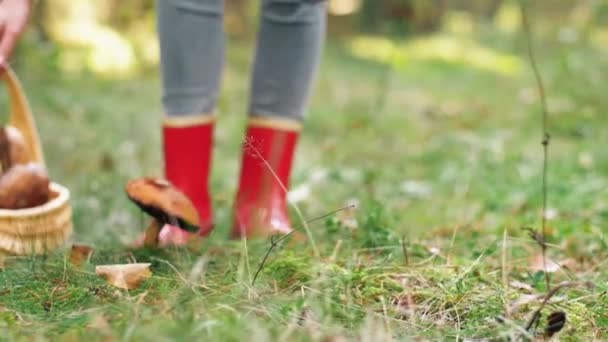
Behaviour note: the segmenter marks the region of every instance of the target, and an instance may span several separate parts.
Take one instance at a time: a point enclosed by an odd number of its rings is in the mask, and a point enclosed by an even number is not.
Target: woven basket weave
[[[51,195],[51,200],[44,204],[36,207],[16,210],[0,209],[0,254],[22,255],[41,254],[55,249],[63,244],[70,237],[72,230],[72,212],[69,202],[69,190],[57,183],[51,183],[50,187]],[[9,124],[20,130],[24,137],[30,158],[29,162],[34,162],[44,166],[44,158],[37,129],[30,108],[19,81],[13,71],[8,68],[0,73],[0,77],[6,82],[10,100],[10,111]]]

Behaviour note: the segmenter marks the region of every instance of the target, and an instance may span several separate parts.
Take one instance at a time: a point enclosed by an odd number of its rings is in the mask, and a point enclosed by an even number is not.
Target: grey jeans
[[[249,115],[301,120],[303,116],[319,61],[325,33],[326,18],[324,1],[316,0],[261,0],[260,23],[252,75],[249,105]],[[211,114],[215,109],[224,58],[223,0],[157,0],[157,26],[160,43],[163,92],[162,102],[168,116]]]

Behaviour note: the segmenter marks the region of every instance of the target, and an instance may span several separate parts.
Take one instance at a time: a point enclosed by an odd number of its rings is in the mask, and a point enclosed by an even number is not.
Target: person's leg
[[[315,0],[262,0],[261,25],[259,32],[253,72],[249,109],[249,117],[243,149],[241,172],[234,210],[234,223],[232,236],[237,237],[289,232],[291,228],[287,213],[286,197],[294,151],[297,141],[301,124],[319,61],[325,33],[326,12],[323,1]]]
[[[200,235],[209,234],[213,224],[212,211],[208,188],[208,180],[210,169],[212,152],[214,113],[219,88],[224,56],[223,0],[204,0],[194,1],[172,0],[157,0],[157,27],[160,44],[163,93],[162,101],[165,112],[163,127],[163,144],[165,167],[165,174],[168,180],[187,195],[198,209],[201,223]],[[162,243],[183,243],[186,235],[180,234],[181,230],[167,226],[161,232],[160,239]]]

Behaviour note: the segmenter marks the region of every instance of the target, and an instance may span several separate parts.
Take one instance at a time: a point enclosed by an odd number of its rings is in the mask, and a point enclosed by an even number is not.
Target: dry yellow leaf
[[[82,265],[84,261],[86,261],[93,252],[93,248],[91,246],[83,245],[77,245],[72,245],[69,257],[69,260],[71,264],[78,267]]]
[[[135,289],[140,285],[142,281],[150,277],[152,274],[149,269],[150,265],[149,263],[136,263],[132,264],[102,265],[96,266],[96,274],[105,278],[109,284],[120,288],[129,289]]]
[[[514,281],[509,282],[509,286],[516,289],[529,292],[534,292],[534,288],[530,285],[526,283],[521,282],[516,280],[512,280]]]
[[[509,315],[511,315],[517,312],[518,312],[519,308],[525,305],[529,305],[529,304],[538,302],[539,301],[543,298],[543,294],[522,294],[514,301],[510,303],[507,307],[507,311]]]
[[[110,326],[107,319],[102,315],[95,315],[90,321],[87,325],[87,328],[98,330],[102,330],[107,331],[110,327]]]
[[[560,270],[561,264],[553,260],[548,257],[543,258],[542,252],[531,257],[529,261],[529,269],[534,272],[540,272],[554,273]]]

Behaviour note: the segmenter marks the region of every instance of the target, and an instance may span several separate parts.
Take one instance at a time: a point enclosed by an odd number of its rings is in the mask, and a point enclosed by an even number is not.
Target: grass
[[[123,194],[123,184],[131,177],[160,174],[160,112],[158,75],[154,72],[123,80],[101,79],[90,74],[64,74],[51,70],[42,57],[23,61],[19,70],[37,117],[51,175],[72,190],[75,228],[73,241],[96,246],[91,261],[79,270],[65,262],[65,249],[47,256],[9,259],[8,267],[0,273],[0,340],[52,339],[57,340],[183,340],[204,338],[222,340],[337,340],[506,338],[518,334],[540,302],[524,303],[506,319],[505,308],[528,295],[546,291],[542,272],[532,269],[530,259],[541,251],[523,227],[539,228],[541,141],[540,115],[533,76],[527,62],[522,39],[488,29],[473,38],[478,44],[519,59],[523,69],[506,74],[451,60],[428,57],[398,62],[371,60],[353,53],[347,41],[331,41],[326,51],[296,161],[292,186],[310,194],[297,203],[308,219],[355,201],[359,208],[310,225],[321,255],[317,259],[308,245],[287,245],[274,251],[254,287],[250,283],[259,262],[269,245],[268,241],[227,241],[247,96],[248,46],[231,45],[219,109],[219,120],[212,181],[217,227],[203,245],[159,251],[131,250],[124,245],[143,231],[140,214]],[[550,312],[564,310],[569,321],[558,337],[564,340],[608,339],[608,322],[606,221],[608,217],[608,154],[605,149],[608,102],[602,77],[608,70],[606,50],[598,50],[584,41],[560,43],[547,34],[539,41],[538,58],[549,96],[551,145],[549,177],[549,206],[556,215],[549,222],[549,257],[568,266],[551,275],[551,281],[590,281],[596,286],[565,289],[550,301],[542,316],[540,332]],[[94,274],[94,264],[152,262],[153,276],[134,291],[112,288]],[[402,40],[392,42],[408,53]]]

